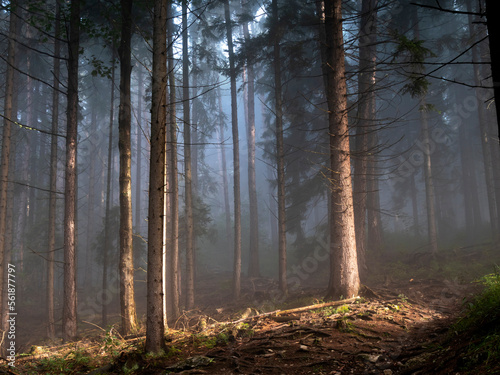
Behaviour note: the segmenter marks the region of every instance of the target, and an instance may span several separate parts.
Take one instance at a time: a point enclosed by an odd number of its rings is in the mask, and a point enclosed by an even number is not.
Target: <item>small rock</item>
[[[393,373],[391,369],[385,369],[383,372],[384,375],[392,375]]]

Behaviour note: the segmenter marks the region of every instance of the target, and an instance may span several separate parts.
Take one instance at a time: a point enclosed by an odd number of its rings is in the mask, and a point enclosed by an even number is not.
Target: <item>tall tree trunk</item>
[[[497,47],[500,43],[500,25],[496,19],[496,15],[498,10],[498,1],[490,0],[485,0],[486,6],[486,18],[489,40],[491,63],[491,69],[493,84],[495,103],[500,103],[500,49]],[[500,134],[500,117],[497,110],[497,122],[498,134]]]
[[[420,235],[420,228],[419,217],[418,202],[417,189],[415,179],[415,175],[413,172],[410,177],[410,193],[412,204],[412,211],[413,223],[414,235],[417,239]]]
[[[131,169],[131,90],[130,86],[132,67],[131,63],[132,11],[132,0],[121,0],[122,25],[121,30],[121,40],[119,49],[120,67],[120,96],[119,119],[119,136],[120,170],[119,182],[120,186],[120,259],[119,263],[120,279],[120,299],[122,332],[125,336],[136,330],[137,324],[134,291],[133,239],[132,204]]]
[[[169,281],[170,293],[170,305],[172,314],[168,318],[175,320],[180,316],[179,297],[179,234],[179,208],[178,185],[178,169],[177,146],[177,127],[176,102],[175,67],[173,45],[174,22],[173,21],[174,5],[172,4],[167,10],[168,14],[167,20],[168,36],[168,62],[169,92],[170,96],[168,114],[169,114],[170,150],[169,170],[170,172],[170,187],[169,191],[170,201],[170,218],[171,222],[170,245],[170,269],[168,270],[170,277]]]
[[[234,299],[239,299],[241,290],[241,212],[240,189],[240,168],[239,145],[238,116],[237,118],[237,93],[236,80],[235,59],[233,46],[231,20],[230,11],[229,0],[224,0],[226,35],[228,46],[231,95],[231,118],[232,128],[233,146],[234,198],[234,253],[233,276],[233,295]]]
[[[283,124],[281,69],[280,45],[281,35],[282,32],[279,27],[279,22],[278,5],[277,0],[272,0],[272,13],[273,23],[276,28],[273,33],[274,37],[273,53],[274,85],[275,102],[276,140],[277,176],[278,204],[278,234],[279,280],[279,289],[286,296],[288,292],[287,279],[287,259],[286,236],[286,208],[285,175],[284,135]]]
[[[166,29],[167,7],[171,5],[171,1],[154,0],[153,46],[152,95],[151,122],[149,204],[148,215],[148,257],[147,290],[146,338],[145,347],[146,352],[159,353],[164,349],[165,345],[164,341],[165,333],[163,306],[163,230],[165,153],[166,131],[166,109],[167,73],[166,64],[167,56]]]
[[[111,74],[111,83],[110,87],[111,93],[109,119],[108,142],[107,169],[106,186],[105,219],[104,235],[103,264],[102,285],[102,291],[105,292],[108,288],[108,266],[109,252],[111,247],[110,224],[110,211],[112,202],[111,185],[113,169],[112,167],[113,163],[113,137],[114,115],[115,66],[113,63]],[[101,314],[102,318],[102,325],[107,327],[107,322],[108,310],[107,312],[108,301],[103,301]],[[113,47],[113,57],[114,55],[114,45]]]
[[[428,229],[428,233],[429,249],[432,254],[437,254],[437,230],[436,217],[435,200],[434,179],[432,171],[432,166],[430,144],[431,143],[428,126],[428,117],[425,109],[426,107],[425,97],[420,100],[420,107],[423,108],[420,112],[420,117],[422,136],[422,141],[424,145],[424,177],[426,192],[427,223]]]
[[[325,16],[324,23],[326,39],[324,43],[326,51],[325,55],[326,59],[323,63],[327,68],[327,80],[326,95],[329,113],[330,162],[331,184],[331,213],[332,217],[330,227],[331,266],[330,281],[327,296],[335,298],[349,298],[358,294],[360,284],[358,270],[354,221],[348,126],[344,50],[342,24],[341,0],[325,0]]]
[[[187,0],[182,0],[182,25],[183,29],[182,33],[183,41],[183,109],[184,131],[184,154],[185,176],[185,210],[186,232],[186,279],[187,283],[186,288],[186,309],[191,310],[194,306],[194,238],[192,182],[191,155],[191,129],[189,93],[189,62],[188,39]]]
[[[18,12],[16,0],[11,3],[11,8],[9,24],[9,31],[7,65],[5,79],[4,116],[2,138],[2,145],[0,165],[0,296],[2,300],[0,304],[1,323],[3,328],[3,323],[6,318],[4,307],[6,299],[3,298],[5,289],[6,291],[4,276],[5,273],[8,248],[7,220],[8,212],[8,182],[10,161],[12,129],[11,122],[16,120],[13,110],[13,96],[15,88],[14,83],[17,50],[16,39],[17,24],[19,23],[19,19],[15,12]],[[5,355],[6,346],[1,348],[2,355]]]
[[[142,130],[142,113],[143,79],[143,75],[142,68],[139,64],[138,69],[138,92],[137,99],[138,97],[137,110],[138,117],[137,120],[137,147],[136,170],[135,197],[135,224],[136,232],[140,234],[142,233],[141,226],[142,228],[141,214],[142,188],[142,177],[141,173],[142,169],[142,139],[143,135]]]
[[[477,87],[475,88],[478,107],[478,117],[485,175],[489,215],[492,237],[495,237],[500,224],[497,210],[495,192],[495,187],[491,149],[490,144],[492,142],[488,129],[484,103],[487,99],[487,93],[485,89],[480,88],[482,82],[481,71],[478,63],[482,62],[478,45],[472,47],[472,53],[474,77],[474,82]],[[470,38],[479,38],[485,35],[485,29],[481,31],[474,21],[472,15],[468,15],[469,29]],[[472,0],[467,0],[467,11],[472,13]]]
[[[366,276],[367,269],[366,258],[366,244],[367,180],[368,137],[367,132],[373,131],[373,127],[375,118],[375,109],[374,105],[375,99],[376,59],[375,42],[376,44],[376,32],[377,8],[378,0],[363,0],[361,12],[359,43],[359,69],[358,92],[358,122],[356,128],[356,157],[354,160],[354,173],[353,190],[356,238],[356,241],[360,274],[362,278]]]
[[[87,227],[85,253],[85,266],[84,285],[88,288],[92,286],[92,261],[94,256],[93,251],[92,242],[95,235],[94,231],[95,213],[95,169],[97,154],[97,145],[94,143],[97,138],[96,134],[97,128],[97,112],[95,107],[92,107],[91,112],[91,122],[89,140],[90,145],[89,148],[89,179],[87,207]]]
[[[56,229],[56,211],[57,167],[58,157],[57,152],[58,146],[58,142],[57,138],[59,117],[59,90],[60,68],[60,41],[58,37],[60,34],[60,5],[58,0],[55,0],[55,32],[53,70],[53,78],[52,112],[51,133],[50,174],[50,178],[49,217],[48,242],[46,291],[47,321],[47,336],[51,339],[55,338],[54,294],[54,269]]]
[[[66,150],[65,185],[64,243],[64,279],[63,324],[63,339],[68,341],[76,339],[77,329],[77,319],[76,262],[76,209],[77,187],[76,181],[77,145],[78,105],[78,67],[80,43],[80,1],[72,0],[69,29],[68,56],[67,121]]]
[[[378,135],[377,131],[373,130],[368,134],[368,149],[372,152],[368,159],[368,165],[367,174],[369,177],[367,183],[367,237],[372,253],[378,254],[382,251],[383,239],[383,230],[382,226],[380,202],[379,181],[379,172],[377,166],[377,160],[374,151],[379,146]]]
[[[423,166],[424,172],[424,178],[426,194],[427,221],[429,249],[431,253],[435,255],[437,252],[437,227],[436,218],[434,178],[432,171],[432,162],[430,144],[430,137],[428,123],[427,105],[425,95],[425,93],[420,99],[419,107],[421,108],[420,113],[420,119],[424,158],[424,162]],[[416,9],[414,9],[413,18],[414,32],[414,36],[417,41],[420,38],[418,13]]]
[[[249,197],[250,219],[249,259],[248,277],[260,277],[259,250],[258,201],[257,197],[256,176],[256,146],[255,109],[255,75],[254,68],[251,62],[247,58],[246,67],[247,74],[246,93],[247,100],[245,106],[247,114],[246,118],[247,132],[248,160],[248,183]],[[249,26],[247,22],[243,22],[243,32],[245,41],[249,43],[250,37]],[[248,0],[242,0],[242,5],[244,8],[249,6]]]
[[[222,104],[221,91],[218,87],[218,93],[219,119],[219,131],[221,147],[220,151],[221,151],[222,180],[224,201],[225,217],[226,231],[226,235],[227,245],[230,246],[231,240],[231,220],[229,198],[229,192],[227,171],[226,154],[224,143],[225,142],[224,135],[224,130],[223,111]]]

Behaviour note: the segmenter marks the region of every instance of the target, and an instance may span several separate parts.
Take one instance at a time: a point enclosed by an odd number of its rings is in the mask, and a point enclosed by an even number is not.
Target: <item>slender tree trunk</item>
[[[150,174],[148,221],[148,257],[147,290],[146,338],[145,347],[146,352],[159,353],[164,349],[165,345],[164,341],[165,333],[163,306],[163,229],[165,153],[166,131],[166,113],[167,73],[166,66],[167,54],[166,31],[167,8],[171,5],[170,1],[155,0],[154,7],[153,40],[153,63],[152,88]]]
[[[194,306],[194,238],[192,182],[191,155],[191,142],[189,88],[189,67],[188,34],[187,0],[182,0],[183,54],[183,99],[184,133],[184,154],[185,176],[185,209],[186,231],[186,279],[187,283],[186,288],[186,309],[191,310]]]
[[[360,57],[359,68],[358,93],[358,121],[356,129],[356,157],[354,160],[354,173],[353,189],[356,237],[356,241],[358,257],[358,264],[362,278],[366,276],[367,269],[366,258],[366,235],[367,171],[368,136],[366,132],[373,131],[373,123],[375,119],[375,110],[374,106],[375,96],[376,50],[375,52],[377,8],[378,0],[362,0],[360,27],[359,52]]]
[[[379,143],[378,138],[378,134],[376,130],[372,130],[368,135],[368,149],[372,152],[368,159],[368,165],[367,174],[369,177],[367,183],[367,238],[370,245],[371,253],[380,254],[382,250],[383,240],[383,230],[382,226],[380,202],[379,181],[379,172],[377,166],[377,161],[373,151],[377,149]]]
[[[113,146],[114,107],[115,67],[113,63],[112,67],[110,91],[111,89],[108,138],[107,172],[106,183],[106,192],[104,234],[103,264],[102,285],[102,291],[106,292],[108,288],[108,257],[111,246],[110,229],[110,212],[112,201],[111,186],[112,176],[113,154],[112,150]],[[107,322],[108,310],[107,312],[108,301],[103,301],[101,314],[102,318],[102,325],[107,327]],[[114,45],[113,47],[113,56],[114,54]]]
[[[274,76],[274,84],[276,124],[276,137],[277,171],[278,207],[278,235],[279,269],[279,287],[281,292],[286,296],[288,292],[287,279],[287,259],[286,236],[286,204],[285,181],[285,171],[284,138],[282,103],[281,63],[280,49],[281,31],[279,27],[278,0],[272,0],[272,14],[273,22],[276,28],[274,31],[273,60]]]
[[[428,123],[428,115],[426,111],[426,100],[424,95],[420,100],[419,107],[421,108],[420,115],[420,119],[422,136],[424,159],[423,170],[424,168],[424,179],[426,191],[427,224],[428,230],[428,234],[429,250],[433,255],[437,254],[437,227],[436,218],[434,178],[432,171],[432,165],[430,143],[431,142],[430,137]],[[420,38],[419,31],[419,23],[417,10],[415,9],[413,14],[414,32],[414,36],[417,40]]]
[[[59,117],[59,92],[60,66],[60,58],[59,60],[61,45],[58,37],[60,34],[60,5],[58,0],[55,0],[55,32],[56,38],[54,44],[53,77],[52,110],[51,137],[50,170],[50,178],[49,215],[48,243],[47,266],[47,290],[46,294],[47,316],[47,334],[50,339],[55,338],[54,294],[54,269],[56,229],[56,208],[57,170],[58,156],[57,152],[58,146],[58,142],[57,138]]]
[[[0,297],[2,297],[2,301],[0,301],[0,309],[2,328],[6,317],[4,307],[6,299],[4,297],[4,290],[6,290],[4,277],[5,273],[8,248],[8,235],[6,231],[7,227],[8,205],[8,182],[10,161],[12,129],[11,122],[16,120],[13,110],[13,104],[15,73],[17,49],[15,38],[19,19],[15,12],[18,12],[16,0],[11,3],[11,9],[9,25],[9,31],[7,65],[5,79],[4,114],[0,168]],[[4,356],[7,346],[3,346],[0,351]]]
[[[247,135],[248,157],[248,182],[249,196],[250,218],[249,262],[248,277],[260,277],[259,250],[258,201],[257,197],[256,176],[256,151],[255,104],[255,89],[254,85],[255,79],[255,74],[253,65],[247,60],[246,66],[247,74],[246,94],[247,98],[246,105],[247,111]],[[245,41],[250,41],[250,35],[248,23],[244,21],[243,26],[243,32]],[[248,1],[242,0],[242,4],[244,7],[248,6]]]
[[[121,41],[119,50],[120,66],[120,96],[119,119],[119,141],[120,163],[120,175],[119,179],[120,187],[120,260],[119,264],[120,276],[120,297],[122,332],[125,336],[136,330],[137,324],[134,291],[133,239],[132,204],[131,169],[131,90],[130,85],[132,68],[131,61],[132,13],[132,0],[121,0],[121,7],[122,16]]]
[[[169,192],[170,200],[170,218],[171,222],[170,245],[170,268],[168,271],[170,275],[169,283],[171,295],[171,304],[172,314],[169,318],[175,320],[180,316],[179,299],[179,240],[179,209],[178,186],[178,169],[177,146],[177,131],[176,100],[176,90],[174,70],[175,69],[173,45],[173,40],[172,36],[174,31],[173,14],[173,3],[167,10],[169,13],[167,19],[168,37],[168,63],[169,91],[170,95],[168,112],[169,116],[170,148],[170,188]]]
[[[342,28],[341,0],[325,0],[325,17],[324,22],[326,38],[324,42],[326,59],[323,63],[327,68],[327,82],[326,95],[329,112],[329,130],[330,146],[331,200],[330,204],[332,217],[330,229],[331,265],[330,283],[327,295],[334,298],[349,298],[358,294],[360,284],[358,270],[354,222],[348,126],[344,50]]]
[[[419,217],[418,202],[417,189],[415,181],[415,175],[413,172],[410,177],[410,192],[412,204],[412,213],[413,221],[414,233],[416,239],[420,236],[420,228]]]
[[[497,47],[500,43],[500,25],[496,19],[496,15],[498,11],[498,1],[490,0],[485,0],[486,6],[486,20],[489,38],[491,69],[494,91],[495,103],[500,103],[500,49]],[[497,124],[498,134],[500,134],[500,117],[498,114],[498,107],[497,110]]]
[[[136,232],[140,234],[142,233],[141,209],[142,207],[141,203],[142,199],[142,173],[141,175],[142,167],[142,139],[143,135],[142,130],[142,114],[143,78],[143,74],[141,66],[139,64],[138,69],[138,95],[137,112],[138,116],[137,123],[137,147],[136,170],[135,203],[135,224]]]
[[[481,62],[480,53],[478,46],[472,46],[472,52],[474,77],[474,82],[476,86],[476,95],[478,107],[478,117],[485,175],[489,215],[492,237],[495,237],[500,224],[497,210],[495,192],[495,185],[492,167],[493,169],[492,157],[489,134],[487,123],[487,117],[485,111],[485,102],[487,99],[486,89],[479,88],[482,82],[481,72],[480,67],[476,64]],[[479,38],[485,35],[485,31],[480,30],[474,21],[472,15],[468,15],[469,27],[469,33],[471,38]],[[467,11],[472,13],[472,0],[467,0]]]
[[[121,0],[122,25],[120,45],[118,50],[120,62],[120,95],[119,118],[119,138],[118,142],[120,157],[119,163],[120,167],[119,179],[120,225],[120,244],[121,300],[122,322],[123,326],[122,330],[126,333],[135,328],[136,321],[135,312],[133,270],[133,245],[132,241],[133,235],[132,196],[131,178],[132,162],[131,125],[132,121],[131,108],[131,76],[133,67],[131,63],[132,13],[133,0]]]
[[[240,169],[239,146],[239,136],[237,110],[237,93],[236,80],[235,59],[233,46],[231,20],[230,11],[229,0],[224,0],[225,19],[226,29],[226,34],[228,46],[231,93],[231,120],[232,126],[233,148],[234,196],[234,253],[233,276],[233,295],[234,299],[239,299],[241,290],[241,212],[240,189]]]
[[[218,87],[218,103],[220,115],[219,116],[219,131],[221,147],[221,155],[222,177],[223,190],[224,200],[225,216],[226,230],[226,238],[228,246],[230,245],[231,241],[231,220],[229,198],[229,192],[227,171],[226,154],[224,143],[225,142],[224,135],[224,123],[222,113],[223,113],[222,104],[221,91]]]
[[[422,140],[424,147],[424,174],[426,194],[427,219],[429,248],[432,254],[437,254],[437,230],[436,217],[435,200],[434,179],[432,171],[432,166],[430,144],[430,140],[427,114],[424,108],[421,112],[420,122],[421,120]],[[420,101],[420,107],[425,108],[426,103],[424,97]]]
[[[67,120],[66,151],[65,186],[64,244],[64,291],[63,314],[63,339],[67,341],[76,339],[77,330],[76,259],[76,208],[77,188],[76,179],[77,145],[78,105],[78,66],[80,42],[80,1],[72,0],[69,29],[68,56]]]
[[[97,124],[97,115],[96,108],[91,108],[91,121],[89,141],[90,143],[89,149],[90,153],[89,160],[89,181],[87,207],[87,231],[86,236],[84,285],[88,288],[92,286],[92,261],[94,256],[93,251],[92,243],[94,236],[95,208],[95,168],[97,153],[97,146],[94,142],[96,138]]]

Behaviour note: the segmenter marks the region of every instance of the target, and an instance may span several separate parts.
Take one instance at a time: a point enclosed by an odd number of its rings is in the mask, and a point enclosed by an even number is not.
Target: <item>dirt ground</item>
[[[171,322],[167,343],[166,355],[152,358],[143,353],[144,336],[123,338],[108,334],[104,341],[98,330],[86,332],[80,343],[75,343],[72,348],[82,350],[94,360],[84,362],[80,365],[68,366],[73,374],[163,374],[167,373],[198,374],[445,374],[495,374],[494,367],[465,372],[463,349],[466,339],[454,338],[449,328],[460,314],[464,300],[477,291],[477,287],[451,280],[411,280],[395,283],[387,279],[384,284],[362,289],[361,298],[348,303],[340,302],[332,306],[322,306],[323,289],[308,288],[295,292],[285,302],[267,292],[276,288],[270,279],[246,280],[242,302],[228,303],[231,294],[218,292],[215,283],[220,286],[220,280],[208,280],[199,286],[198,295],[204,297],[204,308],[187,312],[175,322]],[[62,346],[54,346],[45,351],[18,359],[15,374],[42,373],[63,373],[46,371],[38,364],[51,353],[62,352]],[[303,306],[311,306],[304,311],[293,310]],[[74,357],[64,354],[68,362]],[[114,358],[109,356],[111,347]],[[272,312],[262,316],[263,311]]]

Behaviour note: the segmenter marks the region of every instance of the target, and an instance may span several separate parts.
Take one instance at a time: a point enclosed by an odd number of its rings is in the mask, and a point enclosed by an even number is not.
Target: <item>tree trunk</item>
[[[498,9],[498,1],[490,0],[485,0],[486,6],[486,18],[489,40],[491,63],[491,69],[494,91],[495,103],[500,103],[500,50],[498,47],[500,44],[500,24],[496,21]],[[497,122],[498,132],[500,135],[500,117],[497,110]]]
[[[379,174],[377,167],[377,161],[374,152],[378,146],[378,133],[373,130],[368,135],[368,149],[371,150],[371,154],[368,159],[368,165],[367,174],[369,177],[367,183],[367,237],[372,253],[381,255],[383,239],[383,232],[381,216],[380,201],[379,182],[378,178]]]
[[[56,211],[57,167],[58,157],[57,152],[58,146],[58,142],[57,138],[59,117],[59,92],[60,66],[60,61],[59,57],[61,48],[59,39],[55,37],[54,46],[53,75],[52,116],[51,131],[50,177],[49,217],[48,242],[47,267],[46,294],[47,318],[47,336],[51,339],[55,338],[54,294],[54,269],[56,229]],[[55,34],[57,37],[60,33],[60,5],[58,0],[55,0]]]
[[[91,121],[89,139],[90,146],[89,147],[89,178],[87,208],[87,224],[85,254],[84,284],[86,288],[90,288],[92,285],[92,263],[94,255],[93,252],[92,242],[95,236],[94,230],[95,214],[95,191],[96,193],[95,184],[95,169],[97,154],[97,146],[95,142],[97,138],[96,134],[97,128],[97,112],[95,107],[91,107]]]
[[[8,235],[6,231],[7,227],[8,189],[8,183],[11,146],[11,139],[12,131],[11,120],[15,121],[13,110],[13,96],[15,88],[14,83],[17,49],[15,39],[19,18],[14,13],[17,9],[17,1],[11,3],[11,9],[9,25],[9,31],[7,65],[5,79],[4,114],[0,171],[0,297],[3,299],[0,302],[0,309],[2,328],[6,315],[3,308],[6,300],[3,296],[6,289],[4,277],[6,266],[8,247],[7,239]],[[6,345],[1,350],[3,355],[5,354]]]
[[[133,238],[132,204],[131,169],[131,91],[130,84],[132,67],[131,63],[132,11],[132,0],[121,0],[122,25],[121,30],[121,40],[119,49],[120,67],[120,96],[119,119],[119,137],[120,171],[119,181],[120,187],[120,259],[119,263],[120,279],[120,299],[122,331],[122,335],[128,335],[137,329],[137,323],[134,292]]]
[[[481,62],[481,55],[477,45],[472,47],[472,53],[474,77],[474,84],[479,87],[475,88],[478,107],[478,118],[481,142],[486,184],[488,205],[492,237],[495,237],[499,226],[499,220],[496,203],[495,192],[495,187],[491,149],[490,144],[492,141],[488,130],[487,121],[487,117],[485,111],[485,102],[487,99],[487,93],[485,89],[480,88],[482,81],[480,66],[476,65]],[[472,15],[468,15],[469,29],[469,34],[472,40],[477,39],[485,35],[485,28],[480,29],[474,21]],[[472,13],[472,0],[467,0],[467,11]]]
[[[249,259],[248,277],[260,277],[259,252],[258,203],[256,181],[256,147],[255,110],[255,89],[254,85],[255,79],[254,67],[247,59],[246,66],[247,75],[246,92],[247,101],[245,106],[247,114],[246,118],[247,132],[248,160],[248,181],[249,197],[250,219]],[[242,26],[245,42],[250,42],[250,35],[248,23],[244,22]],[[248,7],[248,0],[242,0],[242,7]]]
[[[189,93],[189,71],[188,36],[187,0],[182,0],[182,24],[183,30],[182,34],[183,40],[183,109],[184,131],[184,154],[185,176],[185,209],[186,231],[186,308],[188,311],[194,307],[194,236],[193,213],[192,180],[191,157],[191,129]]]
[[[367,181],[368,132],[373,130],[375,115],[375,95],[376,63],[376,53],[375,48],[376,38],[377,0],[362,0],[359,42],[359,68],[358,91],[358,122],[356,128],[356,156],[354,160],[354,173],[353,190],[357,252],[360,275],[363,279],[367,274],[366,254],[366,245]]]
[[[324,42],[326,50],[324,63],[327,68],[327,82],[326,95],[329,113],[330,162],[331,184],[331,212],[332,216],[330,230],[331,261],[330,282],[327,295],[335,299],[342,297],[349,298],[357,295],[360,286],[356,248],[350,162],[349,136],[348,129],[345,69],[342,23],[341,0],[325,0],[325,18],[324,22],[326,38]]]
[[[233,277],[233,295],[234,299],[239,299],[241,290],[241,212],[240,189],[240,170],[239,147],[239,136],[237,110],[237,93],[236,80],[235,59],[233,46],[231,20],[229,2],[229,0],[224,0],[225,19],[226,29],[226,34],[228,47],[231,94],[231,120],[232,126],[233,148],[234,194],[234,254]]]
[[[151,121],[149,207],[148,212],[148,257],[147,290],[146,338],[145,347],[146,352],[159,353],[165,348],[164,340],[165,332],[163,306],[163,227],[165,154],[166,131],[166,101],[167,79],[166,60],[167,56],[166,29],[167,7],[171,5],[170,1],[154,0],[153,46],[152,97]]]
[[[168,250],[170,253],[170,269],[168,270],[170,277],[169,281],[170,293],[170,306],[172,314],[168,318],[174,320],[180,316],[179,299],[179,248],[178,244],[179,226],[179,209],[178,186],[177,130],[176,102],[175,67],[173,45],[173,40],[172,36],[174,32],[173,11],[174,4],[167,9],[168,15],[167,20],[168,36],[168,62],[169,92],[170,96],[168,114],[169,112],[170,152],[169,168],[170,174],[170,187],[169,191],[170,201],[170,221],[171,219],[170,247]]]
[[[410,177],[410,192],[412,204],[412,209],[413,225],[414,233],[416,240],[420,235],[420,228],[419,217],[418,202],[417,189],[415,179],[415,175],[413,172]]]
[[[104,294],[108,288],[108,255],[111,247],[110,228],[110,210],[112,202],[111,189],[113,157],[113,151],[112,153],[113,143],[114,109],[115,65],[113,63],[111,74],[111,83],[110,88],[111,92],[109,117],[108,144],[107,167],[106,188],[105,217],[103,259],[102,290]],[[108,313],[107,311],[108,301],[103,301],[101,313],[103,327],[107,326],[107,317]],[[115,51],[113,45],[113,56]]]
[[[137,112],[138,116],[137,123],[137,151],[136,166],[135,201],[135,229],[137,233],[142,234],[141,205],[142,197],[142,177],[141,173],[142,169],[142,139],[143,135],[142,128],[142,102],[143,90],[143,75],[142,68],[139,64],[138,69],[138,95]]]
[[[420,107],[423,108],[420,112],[420,116],[422,135],[422,140],[424,147],[424,174],[426,193],[427,220],[428,228],[428,234],[429,248],[432,254],[437,254],[437,233],[436,214],[435,203],[434,180],[432,172],[432,166],[430,144],[430,138],[429,134],[427,113],[425,108],[426,106],[425,98],[420,99]]]
[[[80,1],[72,0],[69,29],[68,56],[67,121],[66,150],[65,185],[64,243],[64,279],[63,324],[63,339],[67,341],[76,339],[77,330],[76,259],[76,209],[77,187],[76,181],[78,106],[78,73],[80,25]]]
[[[226,229],[226,235],[227,245],[230,246],[231,240],[231,220],[229,198],[229,193],[227,172],[226,153],[224,143],[225,142],[224,135],[224,123],[222,114],[223,112],[221,94],[220,88],[218,88],[218,103],[220,115],[219,116],[219,131],[221,147],[220,151],[221,151],[222,180],[224,200],[225,217]]]
[[[273,23],[276,28],[273,33],[274,37],[273,54],[274,82],[275,105],[276,137],[277,177],[278,203],[278,234],[279,280],[279,288],[283,295],[287,295],[288,291],[287,280],[287,259],[286,236],[286,208],[285,175],[284,135],[283,124],[282,99],[281,66],[280,47],[281,31],[279,25],[279,17],[277,0],[272,0],[272,13]]]

